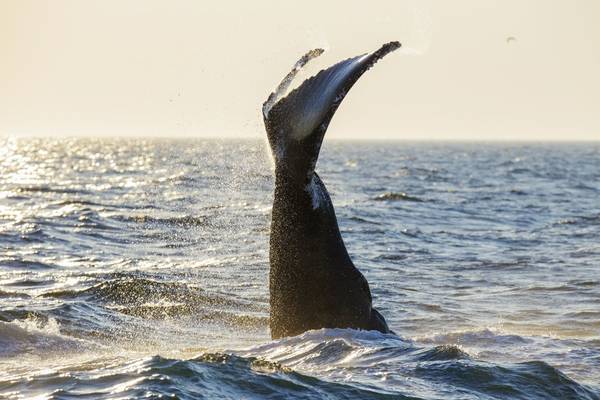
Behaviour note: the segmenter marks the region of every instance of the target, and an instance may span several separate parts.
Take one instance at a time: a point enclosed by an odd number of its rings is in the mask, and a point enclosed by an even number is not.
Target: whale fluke
[[[286,145],[291,139],[298,141],[314,135],[313,141],[318,145],[312,150],[318,152],[325,132],[338,107],[350,89],[362,75],[383,57],[401,46],[399,42],[395,41],[385,44],[376,51],[344,60],[320,72],[302,83],[299,87],[291,91],[287,96],[283,95],[300,69],[309,61],[323,53],[322,49],[311,50],[301,58],[263,105],[263,115],[270,144],[275,156],[283,156]]]
[[[325,50],[318,48],[309,51],[297,61],[292,69],[280,83],[274,92],[270,94],[267,100],[263,105],[263,115],[266,119],[269,112],[273,105],[279,101],[285,94],[288,88],[299,71],[311,60],[321,55]]]
[[[270,244],[270,325],[272,338],[299,334],[309,329],[330,328],[346,328],[369,329],[390,332],[383,316],[373,308],[369,285],[364,277],[353,264],[346,250],[338,227],[333,205],[324,184],[314,171],[323,138],[329,124],[338,107],[350,89],[365,71],[387,54],[400,47],[400,42],[389,42],[374,52],[347,59],[319,72],[285,95],[299,70],[308,62],[323,53],[322,49],[310,50],[298,61],[263,105],[262,110],[269,143],[275,159],[275,189],[273,205]]]

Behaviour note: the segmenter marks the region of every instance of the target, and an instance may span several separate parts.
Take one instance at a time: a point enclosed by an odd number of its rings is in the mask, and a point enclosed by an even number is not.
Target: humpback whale
[[[275,184],[270,239],[270,326],[272,338],[297,335],[311,329],[330,328],[350,328],[390,332],[384,317],[372,305],[372,297],[367,280],[355,266],[349,256],[340,233],[332,202],[324,184],[315,171],[315,167],[324,135],[335,112],[349,90],[359,78],[381,58],[400,47],[400,42],[389,42],[373,52],[341,61],[306,80],[298,87],[286,93],[299,70],[312,59],[323,53],[322,49],[311,50],[302,57],[263,104],[262,111],[269,144],[273,155],[275,167]]]

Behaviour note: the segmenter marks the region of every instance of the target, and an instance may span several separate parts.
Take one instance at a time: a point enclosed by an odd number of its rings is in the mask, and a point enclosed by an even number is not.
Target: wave
[[[299,372],[313,375],[333,381],[351,380],[357,384],[369,386],[382,379],[401,364],[401,360],[406,360],[405,355],[414,350],[414,346],[411,342],[392,334],[385,334],[375,331],[362,331],[350,329],[322,329],[309,331],[301,335],[273,341],[236,352],[241,356],[259,358],[277,362],[287,366]],[[398,388],[376,385],[393,393],[398,393]],[[367,370],[369,379],[364,379]]]
[[[44,322],[40,319],[34,317],[21,320],[14,320],[10,322],[0,322],[0,356],[6,357],[31,355],[48,357],[53,353],[71,351],[84,347],[89,348],[91,344],[82,340],[62,335],[60,331],[59,325],[56,320],[52,318],[48,319]]]
[[[379,195],[373,198],[373,200],[378,201],[399,201],[420,202],[424,202],[426,201],[418,197],[409,195],[403,192],[388,192]]]
[[[459,360],[445,363],[431,363],[416,366],[414,376],[431,382],[436,385],[452,385],[454,390],[469,394],[475,398],[541,399],[582,399],[597,400],[599,395],[591,388],[580,384],[566,376],[557,369],[544,362],[536,361],[503,366],[470,361]]]
[[[497,347],[502,342],[523,346],[531,340],[514,335],[499,334],[488,330],[461,332],[449,335],[439,335],[429,338],[429,344],[437,344],[433,347],[421,347],[428,340],[412,341],[393,335],[345,329],[324,329],[309,332],[296,337],[283,339],[249,349],[241,355],[266,358],[291,367],[299,372],[315,374],[330,380],[349,379],[359,385],[369,383],[363,377],[369,373],[374,380],[384,379],[378,386],[398,395],[410,394],[430,398],[445,398],[450,393],[462,393],[470,398],[481,398],[558,399],[568,398],[599,399],[600,391],[596,388],[580,384],[549,364],[537,360],[523,362],[500,364],[485,362],[470,354],[460,344],[448,344],[448,342],[478,342],[481,346],[491,345],[492,340]]]
[[[76,199],[68,199],[58,200],[49,204],[49,206],[59,207],[62,206],[88,206],[103,207],[107,207],[108,205],[92,201],[75,198]],[[121,208],[123,207],[120,203],[117,207]]]
[[[163,282],[146,278],[132,277],[121,277],[115,279],[111,279],[81,290],[57,290],[48,292],[42,295],[46,297],[86,301],[93,301],[122,314],[149,319],[180,318],[186,316],[192,316],[198,320],[210,323],[217,323],[240,328],[263,328],[268,325],[268,321],[266,305],[260,303],[209,292],[197,287],[177,282]]]
[[[525,190],[517,189],[511,189],[509,192],[509,193],[514,195],[523,196],[527,195],[527,192],[523,191]]]
[[[501,347],[508,345],[521,345],[531,343],[530,339],[517,335],[486,328],[487,329],[469,330],[459,331],[447,333],[437,334],[429,336],[416,337],[415,340],[424,344],[442,344],[455,343],[467,346],[480,345],[484,347],[494,345]]]
[[[18,187],[14,190],[18,193],[42,193],[65,194],[90,194],[92,193],[86,190],[73,189],[60,187],[53,187],[45,185],[41,185],[37,186],[24,186]]]
[[[57,267],[56,265],[30,260],[14,258],[9,258],[5,259],[0,259],[0,267],[4,267],[16,269],[33,270],[47,270],[56,269]]]
[[[128,222],[132,222],[153,225],[170,225],[185,228],[199,226],[205,226],[209,223],[209,218],[202,216],[190,216],[190,215],[175,217],[158,217],[147,215],[138,215],[136,216],[125,216],[127,217],[117,216],[113,217],[113,218]]]
[[[31,296],[25,293],[6,291],[0,289],[0,299],[5,298],[10,298],[27,299],[31,298]],[[1,313],[0,315],[0,320],[1,318]]]
[[[392,334],[348,329],[320,329],[297,336],[272,341],[239,351],[208,351],[188,359],[153,356],[141,358],[115,349],[101,349],[95,358],[82,364],[65,358],[57,368],[48,368],[31,380],[31,368],[22,365],[22,372],[0,382],[0,395],[17,391],[23,396],[47,394],[58,397],[109,398],[116,396],[127,398],[150,397],[175,397],[183,399],[216,398],[234,399],[241,398],[305,399],[322,398],[373,399],[413,399],[459,397],[473,398],[550,399],[573,398],[595,400],[600,398],[598,388],[582,385],[547,363],[535,360],[521,363],[493,364],[479,360],[457,345],[444,344],[424,347],[416,342]],[[76,355],[78,348],[91,345],[80,340],[64,337],[56,323],[51,320],[43,326],[32,321],[25,328],[17,323],[0,323],[0,345],[15,355],[22,351],[32,352],[50,349],[54,352],[66,351]],[[495,336],[488,331],[470,332],[475,336]],[[86,354],[95,353],[88,349]]]
[[[426,361],[446,361],[451,360],[470,359],[470,355],[456,345],[443,345],[428,349],[419,354],[419,360]]]
[[[418,399],[411,396],[402,396],[372,389],[359,388],[352,384],[335,383],[298,373],[277,363],[250,357],[248,358],[222,353],[206,353],[192,359],[182,360],[156,356],[125,363],[108,361],[99,368],[95,365],[71,373],[62,368],[39,375],[33,381],[24,376],[13,377],[10,381],[2,382],[2,390],[6,392],[17,391],[26,397],[34,393],[41,397],[51,396],[61,398],[77,397],[94,399],[123,398],[158,398],[169,397],[183,399],[238,399],[242,398],[299,399],[343,398],[348,399]]]
[[[458,333],[451,337],[437,335],[429,340],[435,346],[422,346],[427,340],[422,339],[418,342],[376,332],[334,329],[315,330],[296,337],[283,339],[249,349],[241,354],[245,356],[261,357],[289,366],[298,372],[314,374],[328,380],[349,380],[362,389],[377,380],[378,387],[399,396],[406,395],[428,398],[444,398],[460,392],[470,398],[506,398],[527,399],[570,398],[599,399],[597,389],[578,383],[550,365],[540,361],[532,361],[520,363],[494,364],[483,361],[470,354],[460,344],[450,344],[446,342],[459,340],[468,341],[514,341],[516,336],[500,335],[488,330]],[[516,337],[522,343],[528,339]],[[370,380],[364,378],[370,376]]]
[[[184,302],[214,306],[219,305],[233,305],[235,303],[224,298],[213,296],[209,296],[201,289],[181,283],[173,282],[163,282],[146,278],[128,277],[123,277],[102,282],[86,289],[76,290],[61,290],[49,292],[43,295],[46,297],[63,298],[92,297],[100,301],[122,305],[137,304],[153,301],[155,302],[164,301]]]
[[[553,224],[553,226],[566,225],[574,225],[589,226],[593,226],[600,225],[600,214],[595,214],[591,215],[585,215],[575,216],[570,218],[562,219],[557,222]]]

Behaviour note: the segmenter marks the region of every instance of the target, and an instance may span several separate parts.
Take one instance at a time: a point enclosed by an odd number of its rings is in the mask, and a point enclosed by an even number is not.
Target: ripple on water
[[[0,146],[0,352],[0,396],[87,398],[174,396],[181,398],[351,398],[496,399],[600,399],[597,301],[600,297],[600,284],[597,278],[600,206],[596,194],[598,145],[579,146],[382,143],[325,143],[317,168],[331,190],[342,232],[354,261],[370,282],[375,304],[401,336],[349,330],[322,330],[276,341],[268,340],[268,241],[273,179],[268,155],[262,141],[220,141],[81,139],[12,139]]]

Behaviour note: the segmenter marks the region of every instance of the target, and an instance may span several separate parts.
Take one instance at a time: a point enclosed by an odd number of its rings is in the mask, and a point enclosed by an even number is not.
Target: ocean
[[[268,326],[268,243],[273,184],[272,165],[265,140],[90,139],[0,138],[0,399],[123,399],[128,398],[247,399],[600,399],[600,143],[441,143],[325,141],[316,170],[329,189],[348,252],[370,283],[375,305],[397,335],[347,329],[324,329],[271,341]]]

